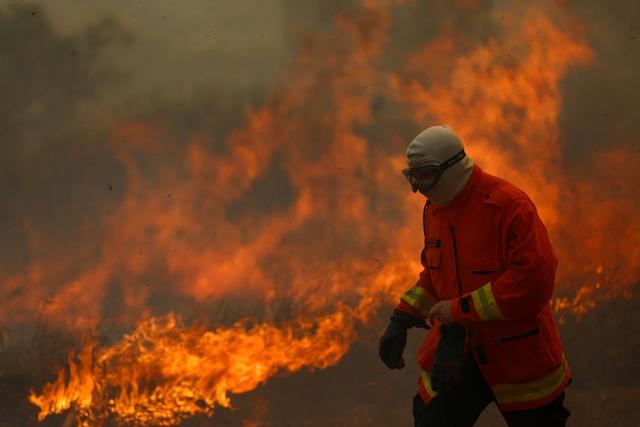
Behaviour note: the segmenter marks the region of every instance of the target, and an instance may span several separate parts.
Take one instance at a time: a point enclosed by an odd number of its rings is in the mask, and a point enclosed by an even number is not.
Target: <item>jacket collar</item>
[[[468,198],[470,194],[474,192],[484,172],[475,164],[468,181],[461,191],[460,191],[448,205],[438,205],[431,203],[432,209],[434,208],[435,212],[446,215],[454,214],[465,202]]]

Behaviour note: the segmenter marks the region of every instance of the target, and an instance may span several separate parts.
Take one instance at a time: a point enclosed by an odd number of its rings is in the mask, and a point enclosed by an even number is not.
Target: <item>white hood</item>
[[[409,168],[414,168],[431,164],[441,164],[465,148],[459,136],[446,125],[431,126],[422,132],[409,144],[406,154]],[[448,205],[464,187],[472,173],[474,164],[471,158],[467,156],[446,170],[434,188],[426,193],[419,191],[433,203],[439,205]]]

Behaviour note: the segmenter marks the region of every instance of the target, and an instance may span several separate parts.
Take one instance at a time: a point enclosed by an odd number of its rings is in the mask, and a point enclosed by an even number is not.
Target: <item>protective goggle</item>
[[[412,191],[416,193],[419,188],[426,192],[433,189],[440,179],[444,171],[458,162],[466,156],[465,150],[462,150],[455,155],[444,162],[439,164],[433,164],[412,168],[408,168],[401,171],[411,186]]]

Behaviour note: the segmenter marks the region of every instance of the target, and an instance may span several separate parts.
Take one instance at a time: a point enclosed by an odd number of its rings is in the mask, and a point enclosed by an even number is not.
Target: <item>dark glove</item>
[[[392,369],[401,369],[406,365],[402,356],[407,340],[407,330],[412,327],[421,327],[428,328],[424,318],[418,317],[406,312],[394,310],[389,323],[379,341],[379,356],[386,366]]]
[[[435,360],[433,366],[431,374],[431,386],[433,390],[447,394],[454,394],[461,389],[463,382],[463,369],[466,333],[465,328],[459,325],[446,325],[444,324],[440,326],[441,337],[436,350]]]

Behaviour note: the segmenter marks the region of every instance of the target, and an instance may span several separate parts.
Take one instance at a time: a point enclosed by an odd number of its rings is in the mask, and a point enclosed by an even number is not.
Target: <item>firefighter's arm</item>
[[[418,282],[403,294],[399,303],[394,310],[390,318],[390,322],[380,338],[379,351],[379,355],[382,361],[391,369],[402,369],[405,365],[402,354],[406,345],[407,337],[407,329],[414,327],[428,327],[425,322],[425,317],[434,301],[431,282],[426,268],[421,272]],[[422,264],[425,265],[424,260],[425,251],[423,248],[422,257]]]
[[[453,300],[452,313],[457,323],[465,324],[482,321],[524,318],[538,312],[550,301],[553,291],[557,261],[550,243],[546,228],[540,219],[532,202],[526,197],[513,202],[507,213],[502,232],[506,242],[508,260],[505,272],[495,280],[468,294]]]
[[[428,272],[426,261],[426,247],[422,249],[421,257],[421,261],[423,268],[422,272],[419,274],[419,278],[415,285],[408,289],[400,298],[400,303],[396,306],[396,310],[403,311],[422,318],[426,318],[431,307],[438,301]]]

